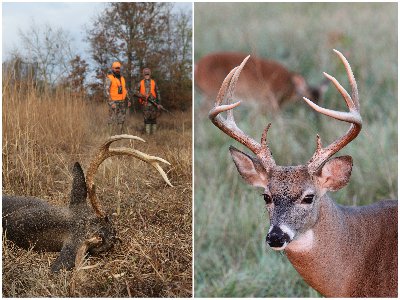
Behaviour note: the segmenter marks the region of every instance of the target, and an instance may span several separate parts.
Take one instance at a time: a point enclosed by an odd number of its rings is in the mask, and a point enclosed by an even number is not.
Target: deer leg
[[[102,239],[99,237],[93,237],[82,242],[77,240],[73,241],[69,241],[65,243],[61,251],[60,255],[52,265],[51,270],[54,273],[58,273],[61,269],[65,268],[67,270],[71,270],[75,266],[80,265],[84,258],[87,252],[91,247],[96,246],[101,243],[102,243]]]
[[[51,271],[54,273],[58,273],[61,269],[65,268],[67,270],[71,270],[75,265],[75,260],[78,249],[78,244],[74,241],[68,240],[70,241],[65,242],[62,249],[61,250],[60,254],[51,267]]]

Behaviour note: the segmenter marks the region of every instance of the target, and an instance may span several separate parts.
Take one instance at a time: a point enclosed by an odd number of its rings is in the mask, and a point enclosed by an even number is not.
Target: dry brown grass
[[[55,275],[50,273],[50,266],[58,253],[38,253],[17,248],[10,242],[3,239],[3,297],[192,297],[192,159],[191,112],[176,112],[174,117],[165,114],[159,118],[160,130],[153,136],[147,137],[141,132],[142,118],[139,113],[130,115],[128,119],[128,133],[143,137],[147,143],[135,142],[134,146],[141,151],[164,158],[171,162],[171,166],[163,166],[174,186],[169,188],[154,169],[142,162],[126,157],[112,158],[103,163],[96,176],[97,193],[103,205],[110,213],[115,211],[120,201],[120,214],[113,219],[122,243],[100,257],[88,257],[81,267]],[[72,97],[60,91],[53,97],[40,96],[34,89],[21,89],[7,81],[3,81],[3,194],[38,196],[55,205],[67,205],[72,179],[70,172],[74,162],[79,161],[86,168],[94,151],[107,137],[106,119],[108,110],[105,104],[92,104],[79,97]],[[116,144],[130,145],[125,140]]]

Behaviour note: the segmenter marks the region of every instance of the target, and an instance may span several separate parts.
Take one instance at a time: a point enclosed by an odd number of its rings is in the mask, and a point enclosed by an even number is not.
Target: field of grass
[[[335,48],[346,54],[355,75],[359,89],[363,127],[359,137],[336,155],[352,155],[354,165],[350,182],[343,190],[329,194],[337,202],[346,205],[365,205],[384,198],[397,198],[398,188],[398,157],[397,50],[397,3],[359,3],[350,4],[340,3],[195,3],[195,61],[208,53],[216,51],[242,51],[277,60],[290,69],[303,75],[311,84],[321,82],[324,71],[334,76],[349,90],[349,86],[344,67],[331,49]],[[213,105],[202,103],[202,96],[195,90],[194,147],[195,151],[194,204],[194,289],[196,297],[316,297],[320,295],[303,281],[283,254],[272,251],[265,243],[265,237],[268,230],[268,217],[260,191],[246,185],[238,174],[229,154],[228,147],[232,145],[250,153],[244,147],[225,135],[209,121],[203,107]],[[278,165],[293,165],[304,164],[311,156],[315,149],[315,136],[319,133],[325,146],[347,130],[348,125],[323,116],[317,117],[305,103],[299,101],[283,108],[282,112],[274,115],[260,112],[266,110],[262,104],[243,105],[235,109],[236,121],[242,130],[258,140],[266,123],[273,122],[268,134],[269,146]],[[337,90],[331,84],[324,98],[323,106],[333,109],[346,110],[344,102]]]
[[[40,253],[19,249],[9,241],[3,239],[2,256],[2,297],[191,297],[192,291],[192,110],[183,113],[175,111],[175,117],[163,114],[159,120],[159,131],[153,136],[147,137],[142,132],[142,115],[138,113],[128,116],[128,133],[143,137],[147,143],[135,142],[135,148],[149,154],[161,157],[169,161],[171,166],[162,165],[174,187],[168,187],[157,172],[149,165],[129,157],[111,157],[101,165],[96,175],[97,193],[104,208],[110,213],[115,212],[120,201],[120,215],[113,217],[114,223],[122,243],[98,257],[88,257],[81,268],[54,274],[50,273],[50,267],[59,253]],[[71,172],[74,161],[79,161],[85,171],[93,152],[108,138],[107,121],[107,105],[103,103],[88,103],[80,97],[74,97],[62,91],[51,97],[40,95],[35,89],[21,88],[3,78],[3,97],[2,174],[3,194],[34,196],[44,199],[54,205],[64,206],[68,205],[72,179]],[[129,141],[119,141],[114,146],[132,146]]]

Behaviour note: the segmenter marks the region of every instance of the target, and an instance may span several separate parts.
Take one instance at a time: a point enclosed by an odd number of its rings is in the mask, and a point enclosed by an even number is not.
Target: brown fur
[[[317,222],[312,229],[316,238],[315,246],[311,250],[302,252],[290,251],[290,243],[285,252],[289,260],[307,283],[326,297],[397,297],[397,252],[397,201],[381,201],[369,206],[359,207],[344,207],[335,204],[328,196],[324,196],[321,200],[321,206]]]

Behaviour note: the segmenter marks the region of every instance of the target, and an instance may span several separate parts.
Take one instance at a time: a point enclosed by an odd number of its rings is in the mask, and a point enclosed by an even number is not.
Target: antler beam
[[[242,144],[249,149],[261,159],[264,165],[268,169],[275,166],[275,162],[267,145],[266,140],[267,132],[271,124],[269,124],[264,131],[261,144],[256,141],[243,132],[237,125],[234,119],[233,109],[241,104],[241,101],[231,104],[231,100],[233,96],[239,76],[250,56],[247,56],[240,65],[231,70],[224,80],[217,96],[214,108],[210,110],[209,117],[212,122],[216,126],[226,134]],[[226,111],[227,114],[226,120],[219,114]],[[224,105],[222,103],[226,97],[228,104]]]
[[[349,112],[343,112],[327,109],[319,106],[305,97],[302,98],[315,110],[323,114],[341,121],[351,123],[350,127],[346,133],[346,134],[339,138],[328,146],[322,149],[322,144],[319,136],[317,136],[317,149],[308,163],[308,169],[310,174],[317,173],[319,170],[328,159],[357,137],[362,127],[362,121],[360,113],[360,108],[357,84],[349,63],[342,53],[334,49],[333,51],[337,54],[344,64],[348,76],[352,91],[352,95],[351,97],[336,79],[332,76],[326,73],[323,74],[333,83],[344,99],[349,110]]]

